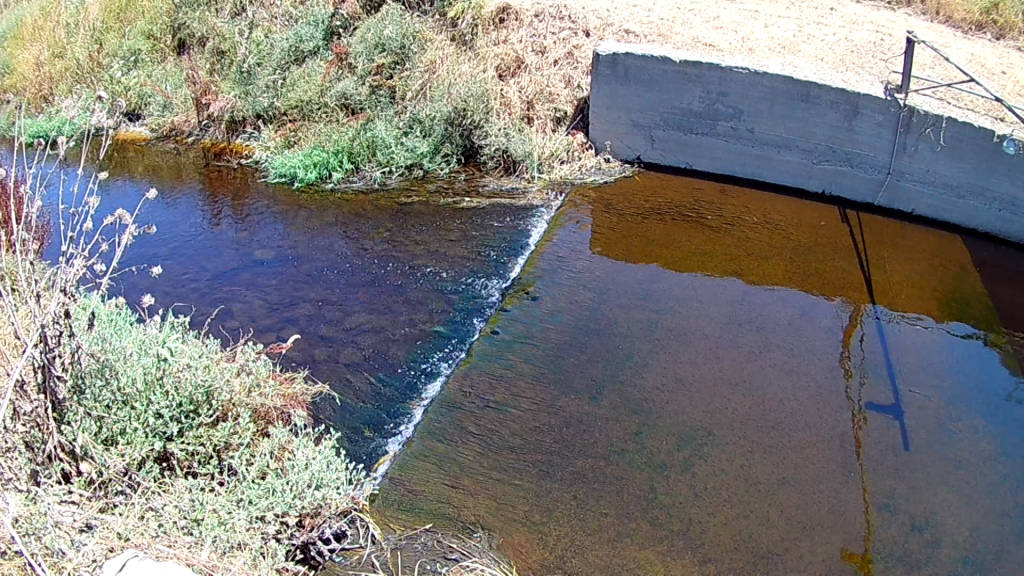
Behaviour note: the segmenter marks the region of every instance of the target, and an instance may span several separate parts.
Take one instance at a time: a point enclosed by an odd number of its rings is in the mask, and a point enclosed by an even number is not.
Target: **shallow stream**
[[[174,307],[175,313],[192,314],[197,329],[208,323],[209,331],[230,343],[246,337],[267,344],[286,341],[293,333],[301,336],[281,362],[288,367],[309,369],[311,376],[330,385],[339,398],[322,398],[313,409],[318,418],[342,430],[350,456],[369,468],[410,433],[422,400],[434,395],[499,302],[501,294],[544,229],[554,207],[542,197],[526,203],[465,182],[427,182],[370,195],[303,192],[262,182],[257,173],[244,167],[228,166],[198,150],[152,145],[120,145],[112,148],[102,163],[110,178],[102,184],[102,215],[122,206],[131,210],[151,186],[160,194],[140,212],[139,223],[157,225],[156,235],[143,235],[127,250],[124,267],[140,266],[139,272],[120,276],[117,292],[134,304],[147,292],[156,298],[154,309]],[[161,265],[163,274],[155,279],[146,272],[153,265]]]
[[[130,302],[152,292],[159,307],[175,306],[229,341],[248,336],[266,344],[302,335],[283,362],[331,385],[341,399],[320,401],[315,414],[342,430],[350,455],[370,467],[407,438],[427,401],[440,392],[382,484],[375,510],[393,524],[492,532],[523,574],[864,574],[1015,574],[1024,563],[1024,337],[1024,250],[992,241],[801,198],[651,172],[607,186],[573,190],[548,227],[558,197],[524,203],[469,181],[419,184],[372,195],[300,192],[264,183],[250,170],[217,165],[200,152],[153,146],[118,146],[109,158],[104,207],[132,206],[151,185],[161,192],[140,219],[159,228],[132,247],[128,264],[161,265],[163,276],[125,275],[118,289]],[[443,389],[440,385],[470,351]]]

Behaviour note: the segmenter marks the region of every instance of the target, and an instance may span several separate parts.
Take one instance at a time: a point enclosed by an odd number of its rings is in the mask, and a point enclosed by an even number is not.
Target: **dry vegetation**
[[[1024,35],[1024,1],[1020,0],[892,0],[892,3],[911,7],[940,21],[972,31],[989,34],[994,37],[1020,40]]]
[[[408,6],[378,2],[285,1],[156,0],[139,12],[128,0],[31,0],[7,10],[0,31],[0,84],[28,100],[39,114],[26,131],[39,137],[70,132],[81,126],[81,105],[99,90],[126,101],[126,116],[161,135],[192,135],[249,141],[271,180],[303,185],[316,183],[379,182],[428,174],[444,175],[462,165],[477,164],[491,172],[533,180],[560,180],[599,177],[617,172],[617,165],[598,159],[584,139],[569,133],[585,91],[584,76],[577,76],[565,92],[565,82],[552,83],[543,70],[571,73],[552,59],[516,50],[537,48],[526,44],[493,52],[495,35],[517,39],[519,20],[505,7],[487,8],[481,0],[407,2]],[[558,43],[547,37],[546,48]]]
[[[451,536],[426,526],[412,531],[390,530],[387,534],[377,530],[367,546],[339,554],[335,562],[327,563],[321,576],[418,576],[422,574],[437,574],[443,576],[517,576],[516,569],[493,551],[497,543],[489,536],[481,533],[471,538]]]
[[[142,11],[130,0],[28,0],[9,2],[0,22],[0,86],[30,100],[40,116],[26,126],[30,135],[43,136],[73,131],[82,125],[81,105],[100,89],[127,102],[127,116],[160,135],[192,135],[249,142],[270,179],[293,184],[379,182],[430,174],[444,175],[465,164],[534,181],[614,177],[619,167],[600,158],[574,131],[585,107],[592,49],[601,39],[653,42],[687,50],[699,57],[723,60],[878,94],[897,66],[904,30],[911,28],[941,46],[1012,101],[1024,101],[1024,53],[1020,49],[1022,0],[893,0],[886,6],[847,0],[753,0],[737,2],[654,0],[407,0],[403,2],[320,0],[154,0]],[[955,91],[915,97],[915,104],[936,112],[958,116],[1004,132],[1011,128],[1005,111]],[[919,53],[918,72],[945,80],[954,73],[938,59]],[[1001,41],[969,35],[927,20],[922,15]]]
[[[602,40],[658,44],[678,49],[694,57],[784,74],[882,96],[885,83],[897,81],[906,30],[913,29],[923,38],[935,43],[1008,100],[1024,106],[1024,39],[1019,34],[998,40],[929,20],[919,9],[900,9],[895,1],[887,5],[853,0],[748,0],[726,3],[714,0],[577,0],[573,1],[501,0],[490,5],[508,4],[525,17],[526,27],[517,33],[556,45],[571,44],[574,56],[562,61],[567,75],[582,74],[584,87],[589,80],[590,49]],[[943,90],[911,97],[911,104],[933,112],[954,116],[1005,133],[1022,128],[999,106],[953,90]],[[914,72],[918,74],[946,81],[959,79],[958,73],[946,63],[926,50],[918,50]],[[945,5],[974,5],[973,0],[946,0]]]
[[[104,297],[125,252],[139,235],[156,231],[138,222],[143,205],[158,194],[149,190],[134,209],[100,213],[103,173],[67,163],[67,151],[90,146],[102,157],[120,120],[100,103],[91,110],[88,129],[75,140],[63,137],[28,148],[18,139],[1,177],[4,216],[0,221],[0,364],[4,375],[0,389],[0,521],[4,535],[0,547],[0,574],[91,574],[103,560],[129,547],[212,573],[265,574],[302,571],[291,554],[304,535],[330,526],[333,532],[345,531],[372,487],[367,474],[345,459],[334,434],[311,427],[308,406],[312,396],[325,392],[324,386],[307,382],[303,374],[282,372],[254,342],[240,342],[225,351],[218,340],[189,328],[189,319],[158,310],[148,295],[132,310],[125,301]],[[51,264],[42,260],[42,251],[49,235],[60,253]],[[62,203],[53,220],[46,218],[45,202]]]

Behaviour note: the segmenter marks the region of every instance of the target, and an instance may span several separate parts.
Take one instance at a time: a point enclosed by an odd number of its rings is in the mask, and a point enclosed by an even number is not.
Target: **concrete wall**
[[[590,108],[590,137],[596,147],[609,149],[617,159],[718,173],[819,192],[946,221],[1024,243],[1024,155],[1008,156],[993,131],[908,107],[903,113],[896,101],[775,74],[689,59],[679,53],[651,47],[606,43],[595,51]],[[899,132],[892,174],[888,177],[898,126]]]

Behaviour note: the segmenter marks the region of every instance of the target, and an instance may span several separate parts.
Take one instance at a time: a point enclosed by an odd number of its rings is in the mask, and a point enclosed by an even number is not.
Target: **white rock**
[[[98,576],[196,576],[194,572],[179,564],[172,562],[160,562],[135,550],[128,550],[106,561],[100,570]]]

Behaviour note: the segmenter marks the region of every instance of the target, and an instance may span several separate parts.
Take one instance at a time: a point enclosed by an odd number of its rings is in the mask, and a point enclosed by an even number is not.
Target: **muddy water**
[[[572,194],[501,309],[429,411],[383,484],[375,509],[393,523],[490,531],[524,574],[785,574],[1017,574],[1024,563],[1024,385],[1020,377],[1024,300],[1024,253],[1015,248],[825,204],[677,177],[641,174],[637,179]]]
[[[213,315],[209,330],[227,341],[246,337],[265,343],[283,341],[293,334],[302,335],[282,362],[292,368],[305,368],[339,394],[340,403],[326,398],[315,407],[316,416],[342,430],[351,457],[371,466],[410,419],[412,407],[456,363],[500,297],[500,290],[530,246],[531,236],[543,228],[543,209],[515,205],[470,183],[422,184],[374,194],[311,193],[265,184],[251,169],[223,166],[198,151],[152,146],[121,145],[113,149],[103,163],[111,176],[103,185],[102,214],[121,206],[132,207],[151,186],[157,188],[160,196],[141,210],[140,223],[157,225],[157,234],[141,237],[129,250],[125,265],[162,266],[163,274],[157,279],[144,272],[122,276],[116,290],[130,302],[138,302],[142,294],[153,293],[157,308],[174,307],[178,313],[191,313],[198,328]],[[474,208],[459,207],[465,194],[475,194]],[[413,201],[429,194],[433,201]]]

